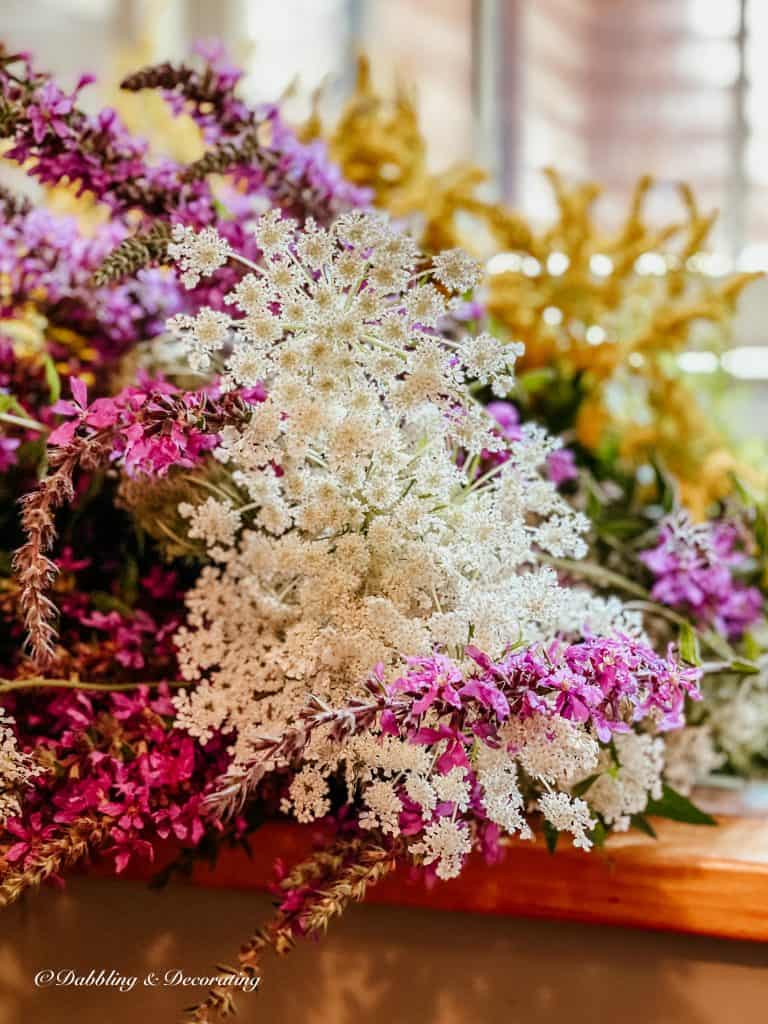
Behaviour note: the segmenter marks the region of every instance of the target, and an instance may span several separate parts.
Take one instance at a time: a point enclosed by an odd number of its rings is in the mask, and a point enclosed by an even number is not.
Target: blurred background
[[[710,248],[695,269],[716,277],[737,270],[768,270],[768,77],[768,63],[760,57],[768,45],[768,4],[763,0],[135,0],[1,0],[0,34],[9,46],[33,50],[39,66],[56,70],[65,84],[73,84],[83,70],[95,72],[100,86],[89,91],[92,105],[111,100],[122,71],[151,61],[184,58],[195,40],[219,38],[247,70],[247,90],[258,99],[274,99],[287,92],[289,114],[298,120],[308,115],[312,92],[322,86],[323,109],[338,110],[353,86],[357,53],[369,53],[378,85],[386,92],[398,81],[414,88],[431,164],[436,170],[469,158],[489,169],[488,196],[507,200],[537,224],[552,216],[552,197],[540,169],[551,164],[571,180],[596,180],[603,188],[598,210],[607,227],[619,221],[638,175],[649,171],[657,181],[648,209],[661,223],[679,216],[678,182],[690,182],[704,210],[721,210]],[[726,414],[737,433],[768,435],[768,346],[764,345],[768,312],[768,285],[759,281],[744,291],[730,351],[721,358],[694,352],[686,368],[703,378],[724,371]]]

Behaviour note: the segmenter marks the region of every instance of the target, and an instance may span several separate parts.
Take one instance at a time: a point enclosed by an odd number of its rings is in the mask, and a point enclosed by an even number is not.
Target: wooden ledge
[[[479,858],[471,858],[460,878],[436,884],[429,889],[404,868],[370,891],[368,901],[374,903],[454,911],[465,911],[601,923],[768,942],[768,817],[721,817],[716,828],[653,820],[658,840],[636,832],[611,837],[605,848],[587,853],[573,849],[563,839],[554,857],[548,853],[541,839],[533,842],[512,841],[501,864],[488,866]],[[312,827],[277,823],[262,827],[252,836],[253,857],[240,850],[223,849],[213,870],[201,862],[194,866],[191,883],[210,887],[266,889],[277,857],[292,866],[309,852],[315,831]],[[128,868],[123,877],[147,880],[157,866]],[[92,872],[104,878],[110,872],[96,864]],[[167,862],[169,856],[160,857],[159,866]]]

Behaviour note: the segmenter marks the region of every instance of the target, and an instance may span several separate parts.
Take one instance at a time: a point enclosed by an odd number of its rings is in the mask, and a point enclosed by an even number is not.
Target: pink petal
[[[87,405],[87,385],[79,378],[73,376],[70,380],[70,385],[73,397],[77,403],[81,408],[85,408]]]
[[[69,445],[72,441],[78,425],[76,421],[72,420],[61,424],[48,436],[48,444],[52,446],[64,446]]]

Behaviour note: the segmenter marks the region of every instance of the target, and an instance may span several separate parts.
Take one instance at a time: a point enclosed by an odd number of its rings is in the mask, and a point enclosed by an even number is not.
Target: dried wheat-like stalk
[[[27,644],[33,664],[37,669],[44,669],[52,660],[55,648],[57,611],[47,592],[58,571],[56,566],[48,556],[56,537],[55,512],[74,498],[74,474],[79,465],[87,469],[94,469],[106,460],[110,448],[104,438],[96,437],[80,441],[76,441],[64,448],[52,450],[49,458],[54,470],[41,481],[36,490],[24,495],[21,501],[21,523],[27,539],[14,555],[14,567],[20,587],[19,606],[23,616],[27,634]]]
[[[352,902],[362,901],[370,887],[376,884],[394,869],[403,850],[399,844],[387,845],[374,835],[364,838],[342,839],[325,849],[317,851],[298,865],[280,881],[279,888],[287,895],[298,890],[307,889],[302,899],[291,902],[288,909],[279,906],[274,918],[265,928],[257,930],[240,949],[237,967],[220,966],[222,972],[249,980],[259,977],[261,957],[272,948],[279,956],[292,950],[298,936],[318,935],[325,932],[331,920],[341,915]],[[237,1012],[231,988],[213,987],[204,1001],[188,1010],[189,1020],[198,1024],[209,1024],[233,1015]]]
[[[24,216],[32,210],[32,203],[26,196],[16,195],[9,189],[0,185],[0,213],[2,213],[4,220],[8,221],[17,216]]]
[[[148,231],[126,239],[110,252],[92,276],[91,283],[96,287],[101,287],[133,276],[140,270],[146,267],[162,264],[167,261],[168,245],[171,239],[171,224],[166,221],[158,221]]]
[[[6,906],[14,902],[27,890],[38,887],[45,881],[81,861],[94,849],[98,848],[108,837],[113,821],[108,818],[83,817],[76,818],[61,834],[40,845],[32,862],[19,869],[11,869],[0,876],[0,906]]]
[[[202,113],[215,115],[218,132],[236,135],[255,120],[255,112],[242,103],[233,103],[234,83],[223,79],[210,65],[200,71],[184,63],[176,64],[165,62],[145,67],[123,79],[121,89],[132,92],[137,92],[147,89],[158,89],[182,97]]]

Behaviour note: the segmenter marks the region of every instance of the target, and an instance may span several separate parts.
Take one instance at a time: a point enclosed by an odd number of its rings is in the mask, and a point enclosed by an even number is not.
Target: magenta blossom
[[[615,733],[628,732],[633,724],[651,716],[662,730],[678,729],[684,724],[683,713],[685,698],[699,699],[700,669],[682,665],[671,651],[663,658],[647,645],[626,636],[590,637],[572,645],[561,641],[512,650],[498,662],[471,646],[465,651],[478,667],[467,675],[446,655],[409,659],[407,672],[390,684],[380,683],[380,673],[374,673],[371,685],[383,687],[391,703],[382,710],[381,725],[385,733],[402,736],[404,730],[410,741],[419,744],[448,740],[450,746],[471,744],[473,735],[492,740],[500,724],[512,717],[525,719],[533,715],[557,716],[591,726],[604,743]],[[459,764],[464,756],[453,753],[447,759]],[[433,716],[428,725],[422,721],[427,711]]]
[[[83,381],[75,377],[71,377],[70,384],[73,400],[58,400],[51,408],[52,412],[71,417],[49,434],[48,443],[53,446],[65,446],[71,442],[79,424],[85,424],[98,430],[115,424],[118,417],[118,411],[115,401],[110,398],[99,398],[89,405],[87,387]]]
[[[21,440],[17,438],[0,437],[0,472],[4,472],[16,464],[17,460],[17,451],[21,444]]]
[[[520,440],[522,435],[519,412],[514,404],[504,401],[492,401],[486,406],[487,410],[496,422],[498,431],[506,440],[511,442]]]
[[[578,479],[578,472],[573,451],[568,448],[560,448],[548,454],[546,465],[549,479],[557,486],[572,480]]]
[[[762,616],[764,604],[762,595],[758,589],[739,580],[735,573],[748,559],[741,546],[743,535],[736,525],[722,520],[695,526],[684,516],[664,520],[661,526],[656,547],[641,552],[640,558],[656,579],[650,593],[655,600],[690,615],[698,625],[717,629],[729,639],[737,639]]]
[[[183,392],[161,378],[153,380],[144,377],[138,385],[126,388],[112,398],[101,398],[88,405],[86,385],[75,378],[72,382],[73,401],[60,401],[52,408],[70,418],[49,435],[49,445],[64,446],[71,444],[77,436],[91,436],[104,432],[112,439],[112,459],[121,461],[129,475],[145,474],[163,477],[172,466],[193,467],[219,443],[219,433],[208,428],[209,422],[219,422],[225,406],[239,401],[237,395],[226,396],[221,401],[215,387],[199,392]],[[251,389],[248,397],[253,401],[262,400],[256,392]]]
[[[62,833],[76,819],[89,816],[107,827],[107,839],[101,851],[112,858],[119,872],[135,857],[152,859],[158,841],[170,838],[195,847],[206,832],[222,830],[205,801],[230,759],[221,740],[213,740],[203,747],[186,733],[173,728],[174,709],[167,687],[151,691],[144,686],[131,693],[88,694],[77,691],[17,695],[14,710],[22,749],[38,751],[53,768],[37,777],[25,797],[21,817],[7,822],[6,860],[21,866],[33,860],[39,847]]]

